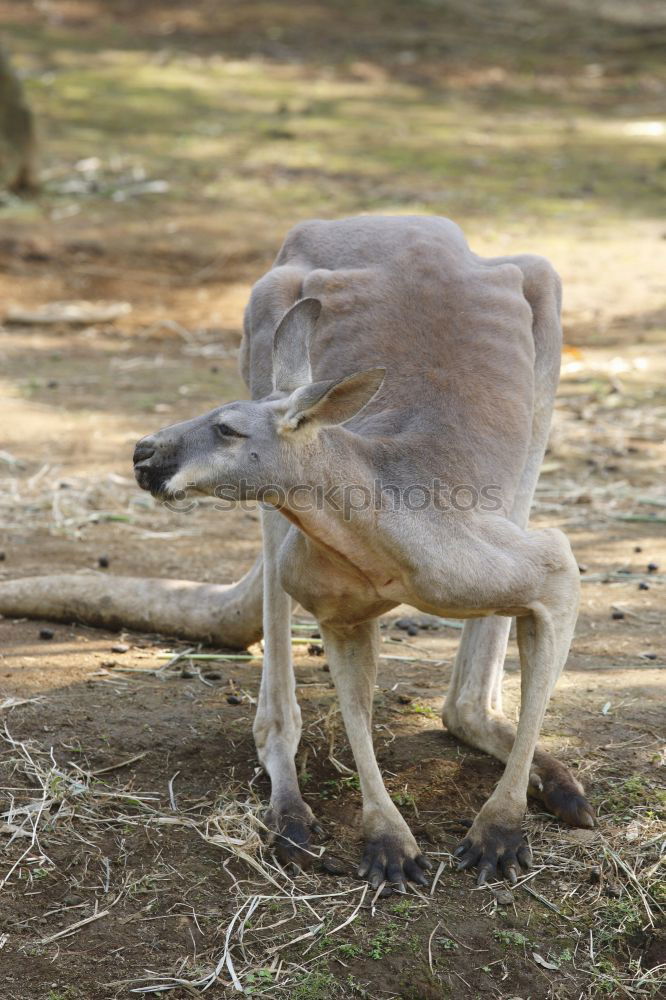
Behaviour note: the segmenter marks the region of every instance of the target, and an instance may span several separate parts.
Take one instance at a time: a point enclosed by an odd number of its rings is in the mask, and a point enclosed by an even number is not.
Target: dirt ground
[[[256,510],[219,513],[203,502],[188,514],[167,511],[136,488],[130,453],[138,436],[245,394],[235,367],[243,305],[290,225],[302,218],[363,212],[435,212],[455,218],[480,254],[534,251],[550,257],[564,278],[565,351],[552,439],[534,506],[533,523],[565,529],[580,563],[584,600],[571,656],[546,718],[543,743],[577,771],[598,813],[595,831],[567,830],[533,806],[527,821],[536,867],[518,888],[474,888],[473,876],[456,872],[450,852],[500,776],[501,765],[449,738],[438,719],[460,631],[454,622],[408,635],[394,624],[406,608],[385,619],[374,738],[386,785],[434,863],[431,888],[379,901],[353,875],[359,851],[360,796],[326,664],[305,615],[296,613],[294,655],[305,728],[297,762],[305,797],[326,829],[327,866],[293,878],[277,867],[260,834],[268,783],[257,767],[251,728],[261,664],[258,646],[244,660],[207,649],[169,663],[185,646],[166,637],[111,634],[75,624],[0,620],[0,940],[3,1000],[108,1000],[167,988],[171,997],[254,995],[300,999],[495,997],[527,1000],[663,996],[666,968],[664,867],[666,796],[664,792],[666,295],[664,16],[659,4],[576,3],[415,2],[274,4],[142,3],[54,0],[46,4],[0,3],[1,22],[41,126],[43,191],[33,202],[7,196],[0,204],[0,290],[2,314],[59,300],[126,301],[132,310],[111,323],[22,325],[5,321],[0,330],[0,579],[72,570],[230,581],[249,568],[260,541]],[[514,642],[507,661],[506,699],[514,717],[520,698]]]

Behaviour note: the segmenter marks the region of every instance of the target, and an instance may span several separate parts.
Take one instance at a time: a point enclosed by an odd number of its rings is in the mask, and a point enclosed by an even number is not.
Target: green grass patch
[[[613,815],[623,817],[628,816],[638,811],[647,819],[661,820],[666,819],[666,789],[658,786],[639,775],[633,775],[618,783],[609,783],[608,790],[604,796],[604,811]]]
[[[372,938],[369,943],[368,953],[369,957],[376,961],[381,959],[388,954],[392,952],[397,943],[398,925],[394,922],[390,922]]]
[[[347,777],[343,777],[335,779],[328,779],[322,782],[319,791],[319,795],[325,799],[331,799],[336,798],[343,793],[350,790],[360,791],[360,781],[358,775],[354,774]]]
[[[508,947],[523,947],[529,944],[528,938],[519,931],[511,929],[496,929],[493,933],[494,939]]]
[[[291,989],[290,1000],[327,1000],[332,996],[339,995],[338,985],[331,971],[315,970],[302,976]]]

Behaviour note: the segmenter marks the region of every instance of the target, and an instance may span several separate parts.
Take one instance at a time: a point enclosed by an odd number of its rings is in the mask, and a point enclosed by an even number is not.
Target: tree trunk
[[[17,193],[35,191],[38,185],[35,163],[36,145],[33,116],[25,98],[22,86],[11,65],[7,54],[0,47],[0,186]]]

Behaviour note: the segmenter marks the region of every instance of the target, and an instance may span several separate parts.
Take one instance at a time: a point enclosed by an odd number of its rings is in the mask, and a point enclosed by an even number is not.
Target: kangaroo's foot
[[[542,751],[537,750],[530,776],[529,794],[538,799],[549,812],[570,826],[590,828],[595,827],[595,812],[585,796],[583,787],[564,764]]]
[[[272,802],[265,815],[264,821],[270,832],[269,842],[280,864],[291,869],[308,869],[316,859],[317,855],[310,849],[312,834],[321,835],[325,832],[316,819],[310,808],[301,798],[278,802]]]

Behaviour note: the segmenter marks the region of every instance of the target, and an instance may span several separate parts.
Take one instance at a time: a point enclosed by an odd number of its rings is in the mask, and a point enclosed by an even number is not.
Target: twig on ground
[[[39,940],[36,944],[43,945],[49,944],[61,938],[68,937],[75,933],[83,927],[108,915],[111,909],[120,899],[120,894],[109,906],[108,908],[102,911],[97,911],[88,917],[82,919],[54,934]]]

